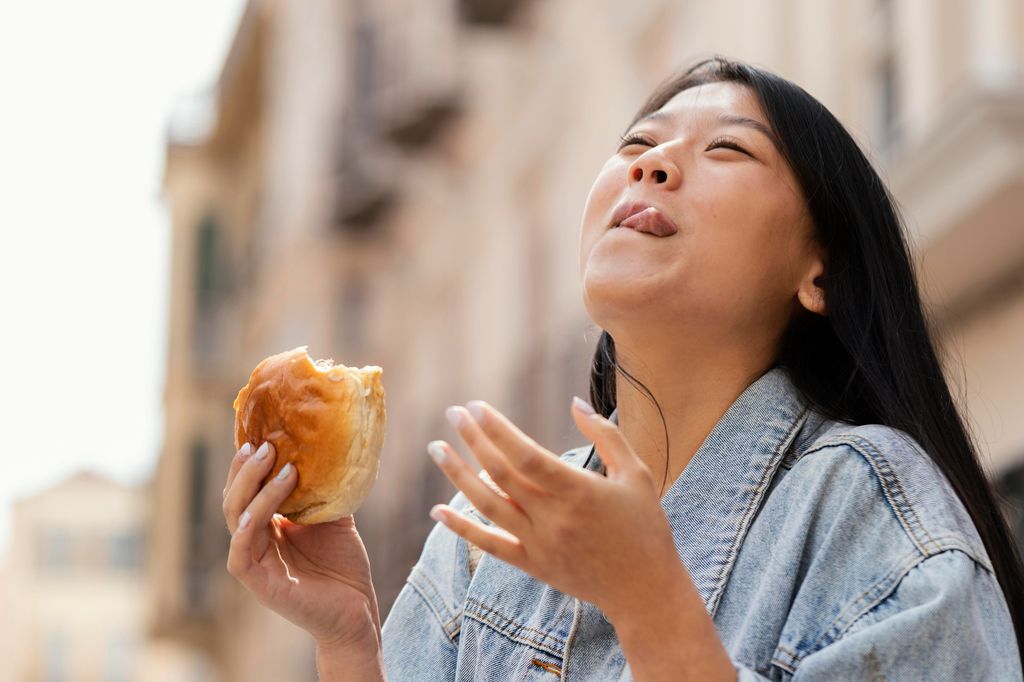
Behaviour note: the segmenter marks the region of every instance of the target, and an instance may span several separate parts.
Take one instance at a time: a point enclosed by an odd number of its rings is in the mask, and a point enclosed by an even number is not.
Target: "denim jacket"
[[[806,406],[784,371],[775,367],[749,386],[727,411],[662,499],[677,551],[696,586],[741,680],[1022,680],[1021,662],[1008,608],[979,535],[949,483],[916,442],[900,431],[877,425],[856,426],[828,420]],[[612,625],[595,605],[576,599],[477,549],[439,523],[432,530],[382,629],[384,658],[389,681],[632,680],[632,675]],[[561,455],[564,462],[603,473],[603,465],[589,444]],[[451,505],[489,525],[460,492]]]

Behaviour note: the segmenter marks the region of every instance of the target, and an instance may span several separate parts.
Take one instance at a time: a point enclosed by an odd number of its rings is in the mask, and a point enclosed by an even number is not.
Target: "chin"
[[[624,286],[622,278],[598,277],[584,277],[583,288],[583,303],[591,319],[601,328],[609,330],[624,320],[642,319],[657,313],[659,296],[649,287],[633,286]]]

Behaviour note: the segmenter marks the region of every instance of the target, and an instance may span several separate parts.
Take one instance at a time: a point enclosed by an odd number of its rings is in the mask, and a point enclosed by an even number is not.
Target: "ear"
[[[821,315],[827,316],[827,310],[825,298],[824,281],[825,266],[824,259],[817,253],[811,260],[810,264],[799,285],[797,292],[797,297],[801,305],[810,312]]]

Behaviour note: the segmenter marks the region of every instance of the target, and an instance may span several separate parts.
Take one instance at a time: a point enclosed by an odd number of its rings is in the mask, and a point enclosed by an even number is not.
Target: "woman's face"
[[[626,134],[624,143],[602,168],[588,196],[581,226],[580,263],[585,306],[594,321],[614,336],[621,331],[704,331],[710,339],[734,338],[737,333],[756,342],[779,336],[796,308],[798,288],[820,261],[811,223],[797,181],[782,156],[753,92],[735,83],[714,83],[681,91],[649,119],[639,121]],[[615,226],[619,219],[646,206],[654,207],[623,221],[637,229]]]

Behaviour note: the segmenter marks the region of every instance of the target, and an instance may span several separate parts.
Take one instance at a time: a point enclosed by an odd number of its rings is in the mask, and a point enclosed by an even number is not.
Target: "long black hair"
[[[828,316],[801,311],[783,335],[776,364],[787,370],[795,385],[813,407],[829,417],[856,424],[880,423],[905,432],[918,442],[943,472],[969,513],[984,544],[1009,607],[1020,651],[1024,657],[1024,572],[1020,556],[989,483],[978,462],[976,448],[949,389],[929,333],[901,220],[893,199],[874,168],[845,128],[822,104],[798,86],[774,74],[743,63],[717,57],[699,63],[664,82],[648,98],[630,124],[659,109],[681,91],[707,83],[732,82],[747,86],[755,95],[784,149],[784,154],[801,187],[819,239],[828,253],[822,281]],[[602,330],[593,359],[589,395],[595,409],[607,418],[616,407],[616,372],[637,388],[662,412],[652,393],[617,363],[613,338]]]

